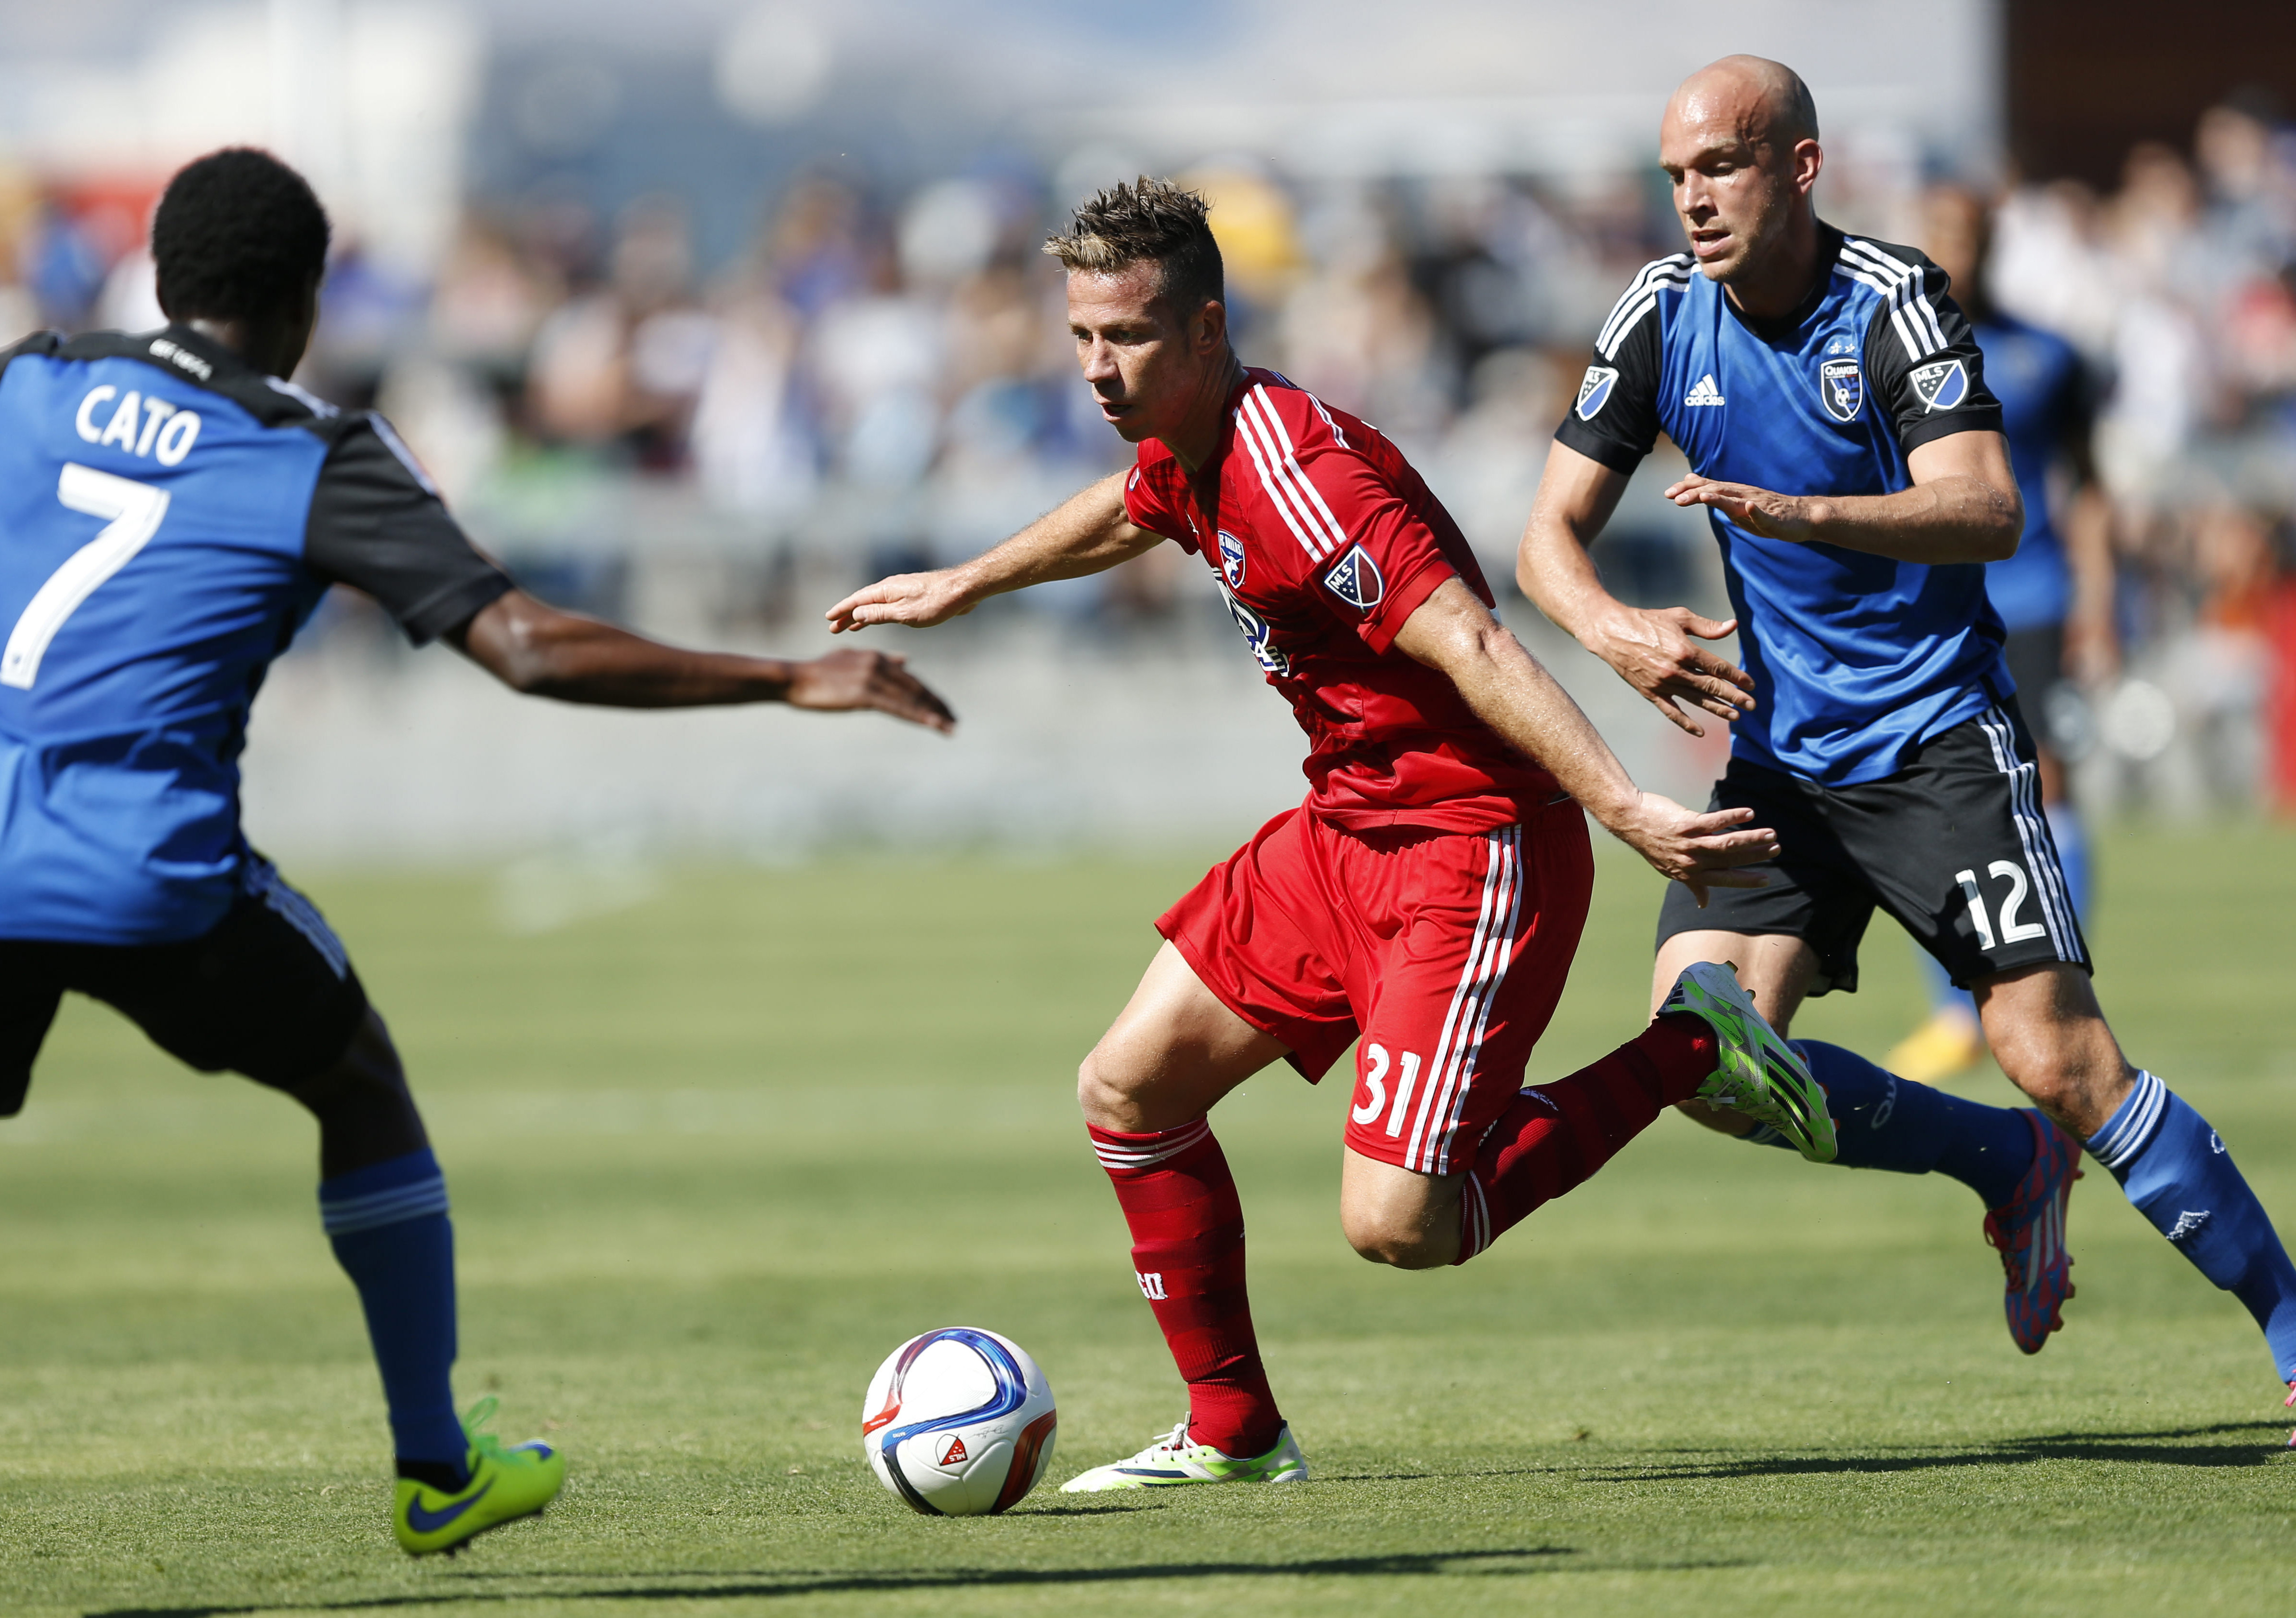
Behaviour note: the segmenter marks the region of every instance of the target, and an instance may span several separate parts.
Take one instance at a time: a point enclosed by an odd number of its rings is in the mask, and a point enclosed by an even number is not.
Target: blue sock
[[[1816,1040],[1792,1041],[1825,1091],[1837,1128],[1840,1165],[1913,1174],[1941,1172],[1973,1188],[1988,1209],[2007,1203],[2037,1154],[2032,1126],[2021,1112],[1976,1104],[1898,1077],[1844,1048]],[[1763,1144],[1787,1144],[1773,1129],[1759,1129],[1746,1138]]]
[[[2283,1380],[2296,1379],[2296,1270],[2267,1217],[2219,1138],[2199,1114],[2147,1072],[2112,1117],[2086,1146],[2121,1185],[2130,1202],[2214,1285],[2240,1297],[2264,1332]]]
[[[398,1460],[451,1467],[461,1476],[469,1446],[453,1407],[449,1375],[457,1349],[451,1228],[444,1178],[430,1150],[427,1148],[323,1181],[318,1190],[322,1220],[336,1256],[359,1292],[383,1387]]]
[[[2045,813],[2075,916],[2085,926],[2090,918],[2089,862],[2085,823],[2074,804],[2062,801],[2045,805]]]

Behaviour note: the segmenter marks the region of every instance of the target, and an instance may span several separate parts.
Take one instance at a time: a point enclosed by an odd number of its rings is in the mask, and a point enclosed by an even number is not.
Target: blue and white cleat
[[[1838,1154],[1837,1137],[1824,1093],[1799,1054],[1769,1026],[1738,981],[1734,968],[1725,964],[1701,961],[1683,970],[1658,1014],[1689,1014],[1702,1019],[1714,1032],[1718,1045],[1717,1069],[1700,1088],[1697,1097],[1710,1105],[1734,1110],[1775,1129],[1808,1161],[1830,1163]]]
[[[2071,1264],[2065,1240],[2066,1214],[2072,1182],[2082,1177],[2077,1166],[2079,1150],[2070,1137],[2035,1109],[2021,1109],[2036,1134],[2036,1158],[2005,1204],[1988,1211],[1984,1223],[1985,1240],[2001,1253],[2005,1277],[2005,1307],[2009,1331],[2020,1350],[2029,1355],[2041,1351],[2052,1333],[2062,1328],[2062,1305],[2073,1293],[2068,1274]]]
[[[1095,1467],[1063,1483],[1061,1492],[1087,1492],[1230,1482],[1277,1483],[1304,1482],[1308,1477],[1307,1464],[1287,1423],[1280,1427],[1275,1444],[1262,1455],[1243,1458],[1233,1458],[1210,1445],[1193,1443],[1188,1437],[1188,1421],[1185,1418],[1169,1433],[1131,1458]]]

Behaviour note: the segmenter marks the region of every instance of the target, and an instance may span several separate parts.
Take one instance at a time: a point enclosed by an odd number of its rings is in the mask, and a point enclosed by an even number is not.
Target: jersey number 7
[[[73,553],[40,587],[22,612],[0,653],[0,685],[28,690],[32,687],[46,648],[67,620],[91,594],[124,567],[154,536],[169,506],[170,494],[152,485],[69,462],[61,470],[57,495],[68,509],[109,520],[94,539]]]

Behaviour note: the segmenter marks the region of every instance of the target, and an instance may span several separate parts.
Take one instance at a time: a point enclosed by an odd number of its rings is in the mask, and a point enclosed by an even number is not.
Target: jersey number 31
[[[0,653],[0,685],[29,690],[34,683],[45,651],[64,623],[91,594],[124,567],[154,536],[169,506],[170,494],[152,486],[72,462],[62,467],[56,495],[62,505],[70,510],[108,520],[94,539],[73,553],[37,590],[20,614]]]

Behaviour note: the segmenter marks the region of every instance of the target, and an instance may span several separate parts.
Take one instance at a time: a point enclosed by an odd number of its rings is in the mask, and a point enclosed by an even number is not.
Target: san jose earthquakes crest
[[[1863,376],[1858,360],[1855,358],[1836,358],[1824,361],[1819,369],[1819,390],[1822,402],[1828,415],[1838,422],[1848,423],[1856,419],[1862,407],[1864,395]]]
[[[1590,421],[1603,410],[1620,374],[1615,367],[1590,366],[1585,374],[1577,398],[1575,411],[1581,420]]]
[[[1359,611],[1369,611],[1384,596],[1384,580],[1376,565],[1360,545],[1354,546],[1324,578],[1328,588]]]
[[[1246,552],[1242,541],[1224,530],[1218,534],[1220,570],[1230,589],[1240,589],[1243,585],[1246,571]]]
[[[1931,363],[1911,371],[1910,379],[1928,411],[1951,410],[1963,404],[1970,394],[1971,383],[1963,360],[1956,358]]]

